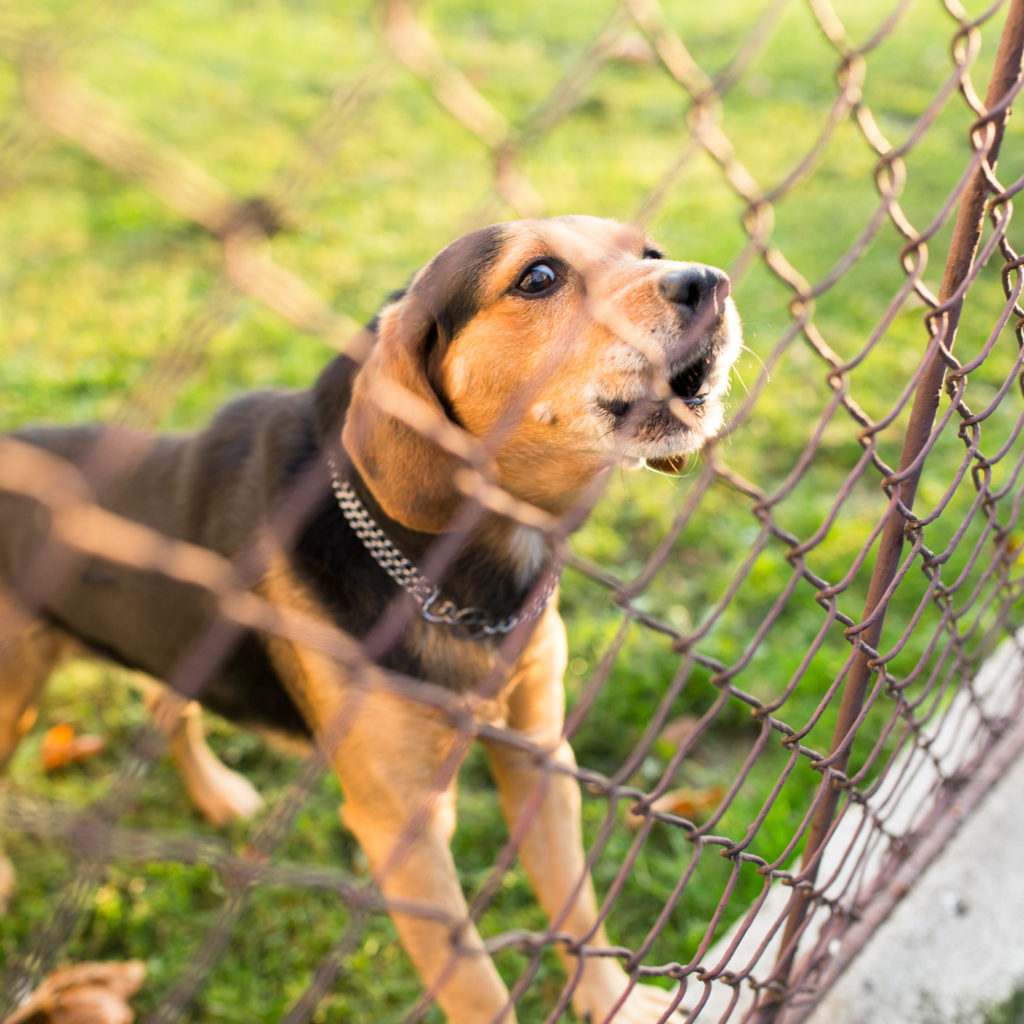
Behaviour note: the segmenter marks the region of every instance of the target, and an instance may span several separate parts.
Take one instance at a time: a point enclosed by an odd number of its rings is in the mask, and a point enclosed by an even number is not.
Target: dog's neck
[[[461,608],[478,607],[497,620],[517,613],[540,577],[551,555],[551,544],[542,531],[520,525],[487,510],[440,580],[442,595]],[[316,446],[322,450],[335,450],[340,433],[340,427],[349,407],[354,380],[360,369],[360,365],[346,355],[339,355],[325,368],[313,390],[312,425]],[[440,535],[412,529],[386,514],[360,473],[350,463],[343,475],[382,531],[405,556],[418,565]],[[332,529],[350,529],[332,497],[336,513],[329,518]]]
[[[448,569],[439,581],[442,595],[461,607],[478,607],[498,619],[514,614],[538,581],[551,555],[551,544],[543,531],[516,523],[493,512],[485,511],[477,525],[460,546]],[[351,487],[381,530],[402,554],[418,565],[422,565],[425,555],[443,535],[411,529],[386,513],[365,481],[353,465],[345,475]]]

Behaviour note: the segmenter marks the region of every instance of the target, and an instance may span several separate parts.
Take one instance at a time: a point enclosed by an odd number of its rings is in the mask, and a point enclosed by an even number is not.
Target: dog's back
[[[104,431],[100,426],[35,428],[11,436],[61,457],[83,471],[101,507],[174,538],[205,546],[228,558],[237,555],[296,470],[315,453],[310,392],[272,392],[249,395],[227,406],[201,434],[156,436]],[[51,582],[27,611],[92,652],[164,680],[216,613],[213,600],[204,589],[104,559],[92,559]],[[232,656],[203,691],[203,702],[233,720],[307,734],[308,728],[285,693],[261,645],[253,635],[245,633]],[[47,515],[36,501],[0,489],[0,583],[19,591],[19,582],[32,574],[46,536]]]

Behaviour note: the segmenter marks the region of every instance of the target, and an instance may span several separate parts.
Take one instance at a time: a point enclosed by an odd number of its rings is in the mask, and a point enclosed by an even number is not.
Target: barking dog
[[[584,944],[573,1008],[596,1024],[607,1019],[631,982],[614,957],[585,957],[586,946],[607,945],[583,855],[579,788],[571,773],[544,770],[529,745],[571,770],[574,755],[563,737],[565,634],[547,578],[552,543],[545,531],[490,509],[479,518],[437,586],[415,568],[452,523],[464,500],[465,466],[438,438],[474,438],[486,455],[490,483],[552,518],[569,512],[614,464],[674,467],[720,428],[729,367],[740,350],[740,328],[724,273],[706,266],[669,261],[638,229],[585,216],[500,224],[462,237],[436,256],[371,324],[377,339],[362,367],[343,355],[330,364],[310,391],[258,393],[229,404],[201,434],[149,438],[130,470],[95,485],[100,505],[118,515],[232,559],[304,471],[321,473],[324,497],[302,529],[295,550],[269,565],[252,589],[262,597],[365,639],[404,587],[421,605],[371,672],[382,685],[367,685],[323,652],[275,635],[247,634],[202,692],[202,703],[237,723],[318,739],[344,790],[343,818],[364,849],[408,954],[453,1024],[515,1020],[506,989],[468,916],[449,848],[454,823],[453,758],[459,758],[458,732],[448,714],[410,694],[410,678],[443,688],[518,743],[491,729],[484,740],[510,829],[528,812],[518,851],[541,904],[558,931]],[[63,657],[86,650],[164,680],[215,612],[204,589],[96,557],[73,579],[38,600],[26,600],[24,585],[48,527],[44,508],[22,494],[0,491],[0,573],[11,607],[22,607],[20,632],[0,652],[0,768],[32,720],[45,679]],[[0,488],[4,450],[30,444],[86,469],[102,428],[30,429],[0,443]],[[168,725],[192,789],[217,791],[233,784],[211,766],[193,719]],[[635,985],[613,1017],[616,1023],[653,1024],[670,1006],[668,992]],[[529,639],[487,700],[477,698],[480,682],[500,671],[499,648],[513,624],[528,621]],[[580,946],[567,942],[558,948],[570,976],[577,972]],[[241,814],[250,793],[225,802]]]

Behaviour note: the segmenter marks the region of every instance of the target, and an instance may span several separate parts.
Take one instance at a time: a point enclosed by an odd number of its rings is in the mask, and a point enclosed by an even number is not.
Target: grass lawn
[[[46,135],[27,145],[15,66],[0,60],[0,154],[0,334],[0,427],[116,418],[217,290],[220,246],[204,232],[78,149]],[[253,196],[294,159],[302,135],[379,46],[370,4],[298,0],[155,0],[93,7],[63,59],[152,136],[183,153],[240,195]],[[396,64],[379,96],[352,121],[332,161],[297,203],[294,228],[274,239],[273,254],[346,316],[362,322],[434,252],[478,220],[514,216],[493,199],[491,158],[484,146],[441,108],[422,82]],[[600,505],[574,540],[576,552],[626,581],[639,573],[688,499],[700,504],[636,606],[684,633],[709,622],[698,651],[728,666],[744,664],[733,685],[766,703],[781,694],[825,620],[810,583],[801,580],[768,633],[750,650],[760,624],[793,575],[785,544],[762,535],[750,498],[717,479],[705,489],[700,460],[685,477],[615,473]],[[788,341],[790,291],[757,259],[734,278],[748,349],[736,368],[731,412],[742,421],[717,450],[732,470],[770,494],[782,487],[818,426],[821,440],[799,483],[773,511],[777,524],[805,541],[825,522],[841,484],[861,456],[857,424],[843,411],[822,419],[832,397],[824,364],[800,336]],[[520,166],[554,214],[575,212],[630,219],[679,156],[687,139],[685,94],[657,64],[617,58],[600,71],[572,115],[527,147]],[[420,11],[447,56],[512,123],[522,123],[577,61],[614,11],[612,3],[577,0],[527,7],[484,0],[435,0]],[[838,57],[803,3],[794,0],[726,100],[721,122],[741,161],[767,190],[782,181],[814,144],[835,98]],[[136,1007],[150,1009],[214,922],[226,890],[210,867],[112,860],[65,954],[70,960],[142,957],[150,972]],[[338,898],[311,889],[259,888],[189,1011],[194,1022],[276,1020],[303,990],[350,918]],[[9,770],[16,788],[81,806],[102,795],[145,714],[126,672],[76,662],[54,677],[40,718]],[[229,398],[252,388],[307,386],[331,354],[320,337],[298,331],[258,304],[245,299],[205,346],[162,413],[161,429],[193,430]],[[842,122],[809,175],[776,203],[773,242],[805,280],[820,282],[854,242],[877,206],[873,154],[854,122]],[[948,50],[956,25],[939,2],[916,0],[866,61],[864,101],[893,145],[905,142],[954,67]],[[580,764],[611,776],[627,761],[681,663],[669,636],[634,623],[573,743]],[[732,268],[745,243],[742,203],[706,154],[685,163],[648,226],[670,256]],[[857,355],[903,282],[900,234],[886,222],[863,255],[816,302],[814,324],[842,360]],[[316,1022],[401,1020],[421,988],[385,916],[372,916]],[[902,211],[922,231],[964,171],[972,116],[956,92],[907,156]],[[20,874],[20,891],[0,926],[0,952],[8,959],[31,944],[75,870],[74,850],[13,833],[4,840]],[[608,920],[613,942],[638,946],[694,853],[683,833],[655,824]],[[920,360],[927,340],[921,300],[909,298],[850,378],[850,393],[872,419],[887,415]],[[506,835],[483,756],[474,750],[463,770],[454,852],[468,896],[481,886]],[[624,617],[603,586],[569,568],[561,601],[571,640],[570,705],[614,642]],[[667,15],[702,68],[714,75],[729,63],[765,5],[759,0],[722,0],[713,6],[666,0]],[[325,775],[279,854],[286,861],[339,866],[365,881],[365,861],[338,819],[339,786]],[[733,868],[710,847],[645,963],[687,962],[699,946]],[[727,786],[760,735],[747,703],[731,696],[675,779],[676,785]],[[871,468],[850,491],[827,538],[807,555],[808,567],[833,584],[846,574],[887,504]],[[220,835],[240,851],[251,828],[215,833],[191,808],[171,766],[159,764],[124,824],[150,830]],[[210,717],[211,745],[253,781],[272,807],[298,775],[301,763]],[[800,759],[748,849],[770,861],[784,852],[821,777]],[[851,649],[836,623],[777,716],[798,729],[808,724]],[[714,833],[742,839],[789,758],[774,733]],[[953,545],[942,579],[956,580],[981,532],[980,516],[954,537],[976,493],[969,472],[926,537],[932,552]],[[979,353],[1003,305],[997,255],[969,293],[956,346],[963,362]],[[38,767],[43,730],[61,721],[107,737],[106,754],[49,776]],[[485,935],[544,924],[519,866],[507,873],[480,926]],[[13,2],[0,19],[0,56],[14,56],[16,34],[33,28],[63,34],[78,8],[69,1]],[[907,693],[920,696],[943,650],[927,652],[941,613],[933,604],[888,669],[899,680],[930,659]],[[916,507],[929,512],[944,495],[964,455],[954,421],[927,464]],[[970,379],[965,402],[983,410],[1011,371],[1018,346],[1009,328]],[[928,582],[915,566],[896,594],[880,650],[889,651],[919,606]],[[542,1020],[565,980],[552,951],[520,1005],[520,1020]],[[866,41],[892,10],[887,0],[841,0],[834,7],[856,43]],[[707,669],[696,666],[669,714],[702,716],[721,695]],[[1022,406],[1015,387],[983,425],[982,451],[990,455],[1012,437]],[[607,890],[633,839],[623,807],[594,872],[599,892]],[[884,694],[870,712],[854,750],[853,768],[863,765],[893,711],[894,697]],[[763,883],[753,864],[743,865],[716,935],[743,911]],[[999,168],[1005,183],[1024,174],[1024,127],[1011,119]],[[659,740],[635,768],[634,783],[648,789],[662,776],[673,747]],[[983,95],[1004,14],[987,27],[972,76]],[[861,619],[871,558],[838,599],[842,613]],[[932,241],[924,281],[937,294],[950,223]],[[880,435],[880,457],[897,464],[907,409]],[[959,620],[971,653],[995,618],[992,608]],[[836,715],[828,706],[802,743],[827,751]],[[606,800],[584,798],[584,827],[592,840],[608,813]],[[974,572],[951,599],[961,609],[994,549],[989,538]],[[527,963],[523,953],[503,951],[497,965],[511,982]],[[992,469],[995,485],[1010,482],[1020,444]],[[715,606],[738,579],[727,609]],[[1012,493],[998,514],[1010,524]]]

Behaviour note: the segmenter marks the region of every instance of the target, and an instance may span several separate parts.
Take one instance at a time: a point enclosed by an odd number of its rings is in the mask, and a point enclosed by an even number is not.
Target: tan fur
[[[3,674],[3,684],[0,688],[0,772],[7,765],[22,738],[35,723],[39,700],[48,678],[57,665],[75,652],[75,645],[58,629],[39,620],[26,620],[0,587],[0,668]],[[15,871],[0,842],[0,915],[4,911],[15,888]]]
[[[4,682],[0,690],[0,770],[6,765],[21,739],[35,721],[37,706],[48,677],[58,665],[76,652],[77,646],[57,628],[40,620],[30,622],[14,633],[6,635],[2,650]]]
[[[380,342],[357,381],[344,438],[345,446],[389,515],[418,529],[437,530],[450,518],[458,502],[456,490],[448,484],[456,460],[377,409],[368,396],[375,381],[394,379],[431,405],[439,418],[443,416],[435,391],[447,394],[460,424],[475,438],[487,437],[518,404],[526,381],[530,400],[492,454],[496,481],[512,494],[555,514],[564,513],[579,497],[582,489],[620,455],[657,458],[679,453],[679,438],[666,438],[661,450],[615,452],[616,440],[592,404],[595,394],[638,398],[646,394],[679,332],[674,313],[658,292],[658,281],[676,265],[663,260],[638,260],[646,236],[635,227],[580,217],[519,222],[483,286],[482,309],[452,342],[430,382],[421,366],[423,315],[416,285],[429,277],[430,265],[415,278],[408,297],[385,310],[380,323]],[[572,267],[568,284],[544,302],[543,319],[534,304],[503,293],[519,267],[554,253]],[[738,353],[739,323],[730,301],[724,314],[736,343],[722,358],[700,428],[684,447],[693,450],[720,428],[728,368]],[[397,462],[417,469],[399,475],[386,472]],[[424,492],[421,477],[430,477],[430,487]]]
[[[193,805],[213,824],[221,827],[233,821],[249,819],[263,809],[263,800],[248,780],[222,763],[207,745],[203,730],[200,704],[194,701],[187,701],[166,687],[154,685],[147,695],[147,706],[152,717],[167,735],[170,753],[181,775]]]

